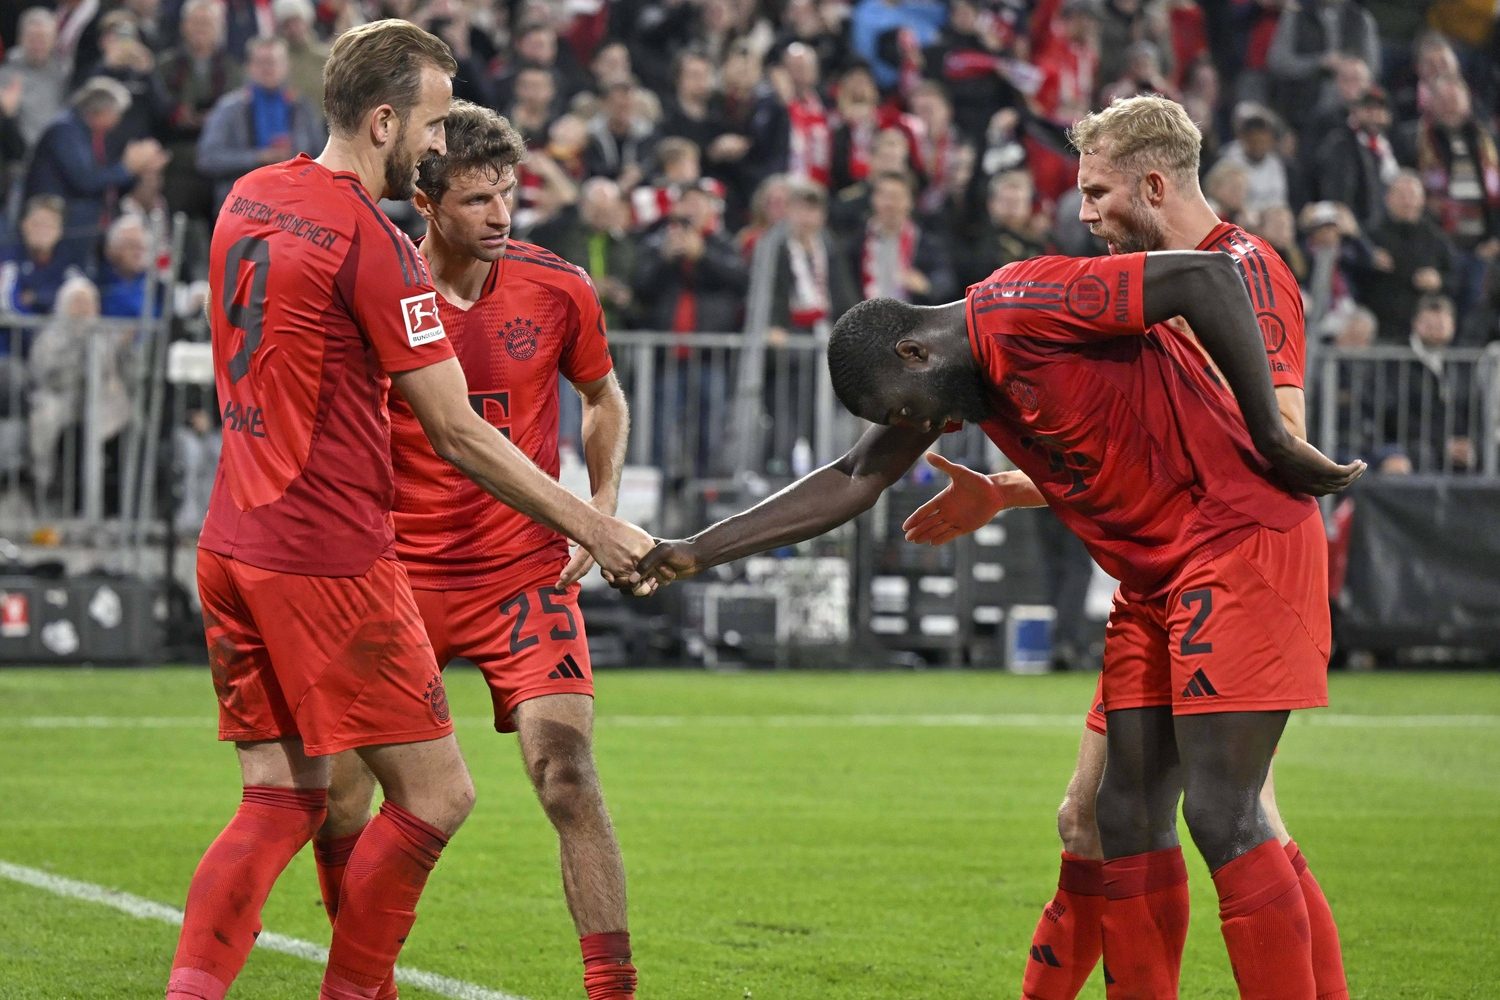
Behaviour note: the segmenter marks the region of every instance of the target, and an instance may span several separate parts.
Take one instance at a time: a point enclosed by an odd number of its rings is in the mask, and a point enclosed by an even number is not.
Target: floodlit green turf
[[[1054,810],[1070,771],[1092,677],[955,673],[841,675],[619,672],[603,675],[598,738],[602,775],[629,867],[632,929],[645,1000],[927,1000],[1016,997],[1035,916],[1056,885]],[[1294,719],[1276,764],[1283,811],[1336,909],[1356,998],[1489,998],[1500,995],[1500,780],[1500,673],[1335,676],[1332,712]],[[202,669],[0,671],[0,859],[179,906],[197,858],[235,806],[238,780],[232,752],[214,741],[212,686]],[[580,998],[577,946],[558,885],[554,838],[525,784],[513,740],[488,728],[488,698],[473,670],[454,670],[448,688],[479,792],[479,806],[434,873],[404,963],[534,1000]],[[175,940],[176,928],[0,879],[0,998],[159,998]],[[1183,998],[1232,998],[1210,881],[1190,850],[1194,916],[1183,976]],[[307,851],[284,875],[264,914],[266,929],[326,944],[327,932]],[[301,958],[256,952],[231,996],[272,1000],[314,997],[321,970]],[[968,715],[1035,715],[1003,726]],[[406,989],[408,1000],[432,1000],[435,995]],[[1096,977],[1083,995],[1104,996]]]

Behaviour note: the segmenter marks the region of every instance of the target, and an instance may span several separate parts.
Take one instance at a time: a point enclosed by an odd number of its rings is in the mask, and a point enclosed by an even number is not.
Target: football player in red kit
[[[391,401],[397,552],[408,573],[439,666],[461,656],[476,662],[491,689],[496,730],[517,733],[527,772],[559,838],[563,887],[580,939],[589,1000],[624,1000],[635,996],[622,859],[599,784],[592,747],[593,677],[576,582],[593,563],[582,548],[570,561],[567,540],[555,530],[493,500],[435,454],[413,412],[396,398]],[[505,119],[486,108],[455,100],[447,118],[447,152],[421,163],[414,204],[429,226],[420,250],[438,291],[437,312],[466,376],[470,406],[551,477],[559,474],[558,374],[569,380],[583,398],[583,449],[596,509],[614,512],[628,433],[628,408],[613,373],[600,304],[587,273],[540,247],[510,239],[510,213],[524,141]],[[328,818],[314,844],[326,903],[334,913],[347,857],[369,819],[374,779],[356,757],[346,755],[335,763]]]

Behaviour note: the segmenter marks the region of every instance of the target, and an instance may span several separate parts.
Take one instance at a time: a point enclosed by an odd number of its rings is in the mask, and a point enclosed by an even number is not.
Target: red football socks
[[[1311,954],[1311,937],[1308,915],[1297,875],[1290,859],[1274,838],[1226,864],[1212,874],[1220,899],[1221,928],[1242,1000],[1314,1000],[1316,995]]]
[[[1102,920],[1105,903],[1103,861],[1085,858],[1063,851],[1057,893],[1044,909],[1033,936],[1023,983],[1023,1000],[1074,1000],[1101,956],[1103,944]]]
[[[584,967],[584,984],[588,1000],[634,1000],[637,981],[637,972],[631,961],[630,934],[625,931],[588,934],[579,939]]]
[[[1307,909],[1311,934],[1313,969],[1318,1000],[1348,1000],[1349,995],[1343,964],[1338,930],[1326,898],[1294,840],[1283,846],[1298,877]]]
[[[321,894],[330,924],[336,924],[339,900],[346,867],[362,833],[363,829],[356,833],[329,839],[315,838],[313,844]],[[393,1000],[399,995],[392,975],[383,985],[377,996],[378,1000]]]
[[[1109,1000],[1172,1000],[1177,997],[1181,960],[1188,925],[1189,907],[1186,870],[1180,846],[1106,861],[1101,864],[1106,900],[1102,919],[1106,993]]]
[[[345,871],[327,969],[320,1000],[373,1000],[380,997],[416,916],[415,907],[429,875],[447,841],[441,831],[387,800],[359,837]]]
[[[309,841],[324,819],[327,791],[248,786],[236,814],[205,853],[196,870],[189,889],[183,925],[166,994],[168,1000],[221,1000],[241,969],[261,929],[260,913],[272,886],[293,856]]]

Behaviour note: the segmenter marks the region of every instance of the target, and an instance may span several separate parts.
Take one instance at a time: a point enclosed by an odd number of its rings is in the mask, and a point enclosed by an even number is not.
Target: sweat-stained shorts
[[[452,733],[446,692],[403,566],[393,559],[378,559],[363,575],[351,577],[306,576],[263,569],[200,548],[197,573],[211,669],[220,707],[219,739],[248,742],[300,737],[307,755],[324,755],[359,746],[428,741]]]
[[[1165,594],[1149,599],[1132,598],[1118,589],[1107,625],[1102,679],[1086,724],[1096,732],[1105,732],[1103,711],[1170,705],[1174,715],[1298,709],[1327,706],[1327,665],[1331,639],[1327,586],[1327,544],[1321,517],[1316,512],[1286,533],[1261,528],[1227,551],[1187,563]]]
[[[559,592],[552,587],[556,571],[532,578],[521,590],[511,584],[454,590],[415,590],[416,601],[440,666],[459,656],[473,661],[483,673],[491,693],[496,731],[513,733],[516,728],[512,715],[518,704],[537,697],[556,694],[595,694],[589,652],[582,616],[578,608],[578,584]]]

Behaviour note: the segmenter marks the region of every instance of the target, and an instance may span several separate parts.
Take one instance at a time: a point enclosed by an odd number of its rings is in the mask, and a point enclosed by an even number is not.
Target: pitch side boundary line
[[[57,896],[106,906],[137,919],[154,920],[176,926],[182,925],[183,913],[179,909],[127,893],[0,860],[0,878],[45,891]],[[526,1000],[526,998],[498,991],[442,975],[399,965],[394,975],[398,983],[422,989],[453,1000]],[[326,964],[329,950],[310,941],[271,932],[262,932],[256,941],[255,948],[292,956],[322,965]],[[163,983],[167,970],[162,969]]]
[[[876,728],[897,727],[942,728],[1076,728],[1082,724],[1082,713],[1058,714],[862,714],[842,715],[824,714],[759,716],[753,715],[617,715],[605,713],[595,718],[597,728],[646,728],[743,727],[782,728]],[[1388,729],[1427,728],[1500,728],[1500,714],[1358,715],[1313,710],[1293,713],[1288,726]],[[212,729],[213,717],[195,716],[143,717],[125,716],[40,716],[0,718],[0,729]],[[489,717],[458,717],[461,725],[488,726],[493,722]]]

